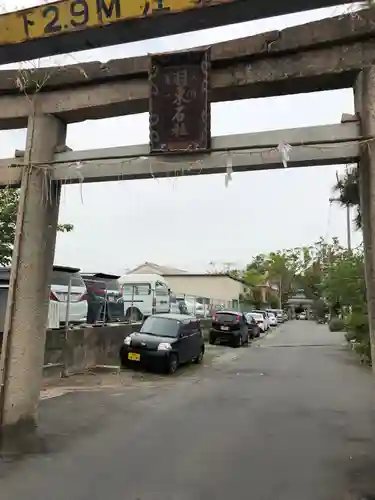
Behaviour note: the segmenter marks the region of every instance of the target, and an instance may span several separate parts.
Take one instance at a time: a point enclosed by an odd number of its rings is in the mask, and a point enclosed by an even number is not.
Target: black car
[[[141,328],[140,332],[134,333],[124,339],[124,343],[120,350],[120,359],[122,367],[140,365],[146,368],[149,367],[160,368],[169,373],[174,373],[180,364],[191,362],[200,363],[203,358],[205,350],[204,341],[199,320],[195,317],[190,315],[174,314],[156,314],[148,317],[144,322]]]
[[[228,343],[236,347],[240,347],[244,344],[247,344],[249,339],[249,325],[244,314],[240,312],[230,311],[216,311],[212,319],[212,324],[209,336],[209,343],[214,344],[217,342],[223,342]]]

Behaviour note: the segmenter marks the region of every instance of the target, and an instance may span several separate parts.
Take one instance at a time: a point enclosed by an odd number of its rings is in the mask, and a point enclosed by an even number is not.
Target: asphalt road
[[[42,402],[40,431],[48,445],[45,453],[0,465],[0,500],[39,500],[43,498],[57,500],[229,500],[358,500],[375,493],[375,419],[374,382],[370,371],[359,365],[354,355],[345,347],[342,335],[329,333],[327,327],[297,321],[289,323],[248,348],[236,349],[221,347],[214,348],[217,356],[204,367],[183,370],[173,378],[147,377],[135,384],[103,388],[99,391],[75,392]]]

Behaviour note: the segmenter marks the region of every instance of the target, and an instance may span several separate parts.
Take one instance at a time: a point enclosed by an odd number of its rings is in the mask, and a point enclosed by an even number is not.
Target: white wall
[[[238,300],[239,296],[244,290],[242,283],[236,281],[226,276],[218,276],[208,275],[204,276],[182,275],[176,276],[165,276],[173,293],[178,294],[183,294],[199,296],[226,302],[234,300]]]

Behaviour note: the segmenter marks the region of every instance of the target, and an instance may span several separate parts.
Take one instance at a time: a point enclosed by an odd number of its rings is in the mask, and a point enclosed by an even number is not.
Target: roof
[[[157,273],[132,273],[130,274],[126,274],[120,277],[118,281],[121,285],[127,283],[139,283],[139,284],[151,282],[155,281],[159,281],[163,283],[167,284],[167,280],[165,280],[164,276]]]
[[[127,272],[129,273],[126,274],[132,274],[137,273],[138,270],[145,266],[147,266],[153,268],[157,274],[165,275],[168,273],[169,275],[174,274],[187,274],[187,271],[167,266],[158,265],[158,264],[146,261],[142,264],[139,265],[135,268]]]
[[[146,261],[135,268],[127,272],[126,274],[135,274],[145,266],[151,267],[155,272],[155,273],[165,277],[176,277],[180,276],[191,277],[226,277],[238,282],[245,284],[245,282],[239,278],[235,278],[229,273],[191,273],[187,271],[172,267],[168,266],[158,265],[158,264]],[[141,274],[146,274],[145,272]]]
[[[233,276],[228,273],[197,273],[192,273],[184,272],[184,273],[170,273],[172,274],[166,273],[162,275],[165,277],[177,277],[181,276],[181,274],[185,277],[203,277],[210,278],[221,277],[225,277],[233,280],[240,283],[245,284],[246,284],[243,279],[233,277]]]

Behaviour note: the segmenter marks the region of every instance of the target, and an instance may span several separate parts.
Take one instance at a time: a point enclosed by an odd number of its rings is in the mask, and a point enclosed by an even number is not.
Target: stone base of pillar
[[[42,454],[47,452],[47,448],[45,440],[38,434],[38,430],[35,421],[28,420],[30,421],[21,421],[16,424],[4,426],[0,428],[0,458],[15,458],[29,454]]]

